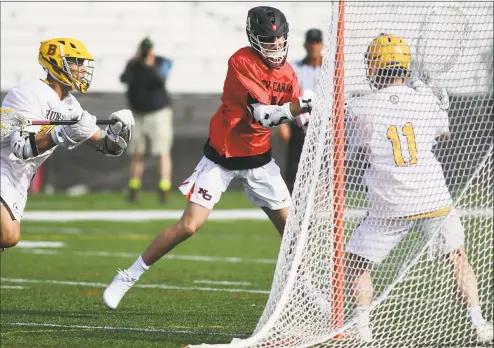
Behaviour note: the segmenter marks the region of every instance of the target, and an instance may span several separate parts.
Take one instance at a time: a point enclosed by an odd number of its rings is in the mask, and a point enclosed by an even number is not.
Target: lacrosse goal
[[[413,73],[426,81],[432,89],[447,89],[450,101],[448,113],[451,138],[438,144],[433,151],[441,164],[448,188],[460,217],[466,236],[465,245],[470,263],[476,275],[482,313],[492,323],[494,310],[493,205],[494,190],[493,185],[493,6],[492,2],[358,2],[339,2],[331,4],[332,21],[326,34],[324,61],[316,93],[317,101],[307,133],[293,195],[294,204],[290,211],[267,305],[252,336],[242,340],[233,339],[229,347],[359,347],[362,343],[352,333],[359,319],[354,310],[354,299],[347,280],[345,246],[366,212],[367,203],[363,179],[363,159],[349,150],[346,141],[344,102],[372,92],[366,79],[364,56],[368,45],[379,33],[389,33],[404,39],[410,47]],[[384,261],[371,269],[374,288],[370,315],[375,347],[396,347],[477,346],[477,339],[467,320],[464,299],[455,292],[454,273],[447,261],[430,253],[436,235],[420,239],[413,229]],[[399,142],[407,143],[405,135],[400,134]]]

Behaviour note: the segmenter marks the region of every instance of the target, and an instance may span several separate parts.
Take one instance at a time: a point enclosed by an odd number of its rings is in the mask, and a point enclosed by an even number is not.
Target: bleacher
[[[140,41],[148,35],[155,43],[156,53],[172,58],[175,64],[169,81],[170,92],[179,93],[219,93],[222,89],[229,57],[239,48],[248,44],[245,32],[245,20],[248,9],[265,3],[138,2],[20,2],[1,3],[1,90],[5,91],[24,80],[45,75],[37,61],[38,42],[54,37],[74,37],[84,42],[97,61],[91,91],[118,92],[124,91],[125,87],[118,80],[127,60],[133,56]],[[303,40],[304,32],[311,27],[317,27],[326,32],[330,19],[330,3],[272,3],[285,12],[291,28],[289,60],[304,57]]]
[[[307,29],[317,27],[328,33],[331,21],[331,2],[325,2],[91,2],[1,2],[1,90],[5,91],[24,80],[45,75],[37,62],[37,52],[40,41],[55,37],[74,37],[84,42],[96,60],[96,68],[90,92],[123,92],[126,87],[119,82],[119,77],[127,62],[135,53],[138,44],[147,35],[156,43],[156,53],[173,59],[174,65],[169,82],[169,88],[172,93],[221,93],[229,57],[239,48],[249,44],[245,32],[245,21],[248,8],[260,5],[270,5],[280,8],[286,15],[290,25],[290,40],[289,61],[301,58],[306,54],[303,46],[304,34]],[[346,84],[347,90],[367,88],[363,57],[368,42],[380,32],[392,32],[406,39],[413,50],[419,29],[426,13],[415,13],[415,27],[403,27],[403,23],[409,22],[409,4],[400,5],[383,3],[375,7],[374,14],[380,20],[368,21],[362,17],[361,9],[365,1],[348,8],[345,15],[346,19],[345,36]],[[456,78],[470,79],[467,89],[449,91],[457,94],[484,93],[476,87],[485,85],[486,79],[492,81],[492,77],[486,73],[492,65],[492,41],[488,35],[492,30],[492,12],[488,21],[471,26],[470,36],[476,40],[466,40],[464,52],[453,69],[444,77],[443,86],[454,88]],[[447,50],[448,42],[455,39],[443,37],[439,51]],[[478,11],[467,6],[465,12]],[[468,15],[485,15],[477,12]]]

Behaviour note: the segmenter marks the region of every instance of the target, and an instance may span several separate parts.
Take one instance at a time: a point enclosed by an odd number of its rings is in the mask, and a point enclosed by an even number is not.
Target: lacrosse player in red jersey
[[[43,162],[52,154],[56,147],[61,146],[70,150],[85,142],[107,155],[119,156],[127,146],[134,121],[132,113],[128,110],[121,110],[111,114],[109,118],[117,122],[102,130],[96,125],[96,118],[83,109],[70,91],[78,91],[84,94],[88,90],[91,81],[94,61],[92,56],[80,41],[69,38],[57,38],[41,42],[39,53],[39,62],[47,73],[47,79],[29,81],[11,89],[2,101],[2,131],[0,167],[1,171],[0,194],[0,249],[16,246],[20,238],[20,223],[27,200],[28,190],[32,179]],[[29,126],[22,133],[14,129],[8,129],[8,120],[14,117],[30,120],[48,119],[53,120],[79,120],[75,125],[51,126]]]
[[[262,208],[281,235],[284,229],[288,208],[291,204],[290,194],[280,174],[280,169],[271,157],[270,137],[272,128],[284,123],[295,122],[303,129],[307,124],[314,99],[312,91],[308,90],[302,95],[294,70],[286,61],[288,49],[288,38],[289,26],[283,13],[275,8],[263,6],[252,8],[247,14],[246,33],[251,46],[240,49],[230,57],[222,98],[222,104],[211,120],[208,139],[204,147],[204,155],[191,176],[183,182],[180,188],[189,201],[180,220],[160,233],[152,242],[144,253],[128,269],[120,270],[104,293],[103,298],[105,305],[112,309],[116,308],[124,295],[147,269],[176,246],[193,235],[206,221],[211,211],[233,179],[239,179],[243,182],[246,194],[251,203]]]

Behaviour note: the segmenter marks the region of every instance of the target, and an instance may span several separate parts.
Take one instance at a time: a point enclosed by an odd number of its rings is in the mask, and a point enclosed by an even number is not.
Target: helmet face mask
[[[286,60],[288,52],[288,34],[289,28],[285,17],[282,12],[274,8],[265,6],[252,8],[248,13],[246,27],[246,31],[251,47],[258,52],[261,57],[268,67],[275,69],[281,68],[284,64]]]
[[[277,36],[269,37],[255,36],[251,36],[252,47],[261,54],[262,57],[267,61],[269,66],[273,68],[279,68],[285,63],[288,51],[288,46],[287,35],[276,37]]]
[[[80,91],[82,94],[86,93],[91,83],[94,67],[94,60],[92,56],[81,42],[77,40],[68,38],[58,38],[41,42],[39,53],[39,62],[47,73],[54,79],[62,84],[70,87],[74,90]]]
[[[406,42],[402,39],[393,35],[387,34],[380,34],[368,46],[365,56],[366,74],[371,86],[384,88],[392,79],[409,77],[410,72],[410,64],[411,60],[410,49]]]
[[[94,65],[94,61],[86,59],[78,58],[64,58],[64,71],[72,82],[75,89],[85,94],[91,83],[93,75]]]

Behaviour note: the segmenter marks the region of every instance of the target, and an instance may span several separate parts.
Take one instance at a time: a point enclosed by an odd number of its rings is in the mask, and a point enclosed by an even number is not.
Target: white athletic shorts
[[[226,191],[232,179],[239,179],[243,182],[244,188],[248,198],[251,203],[260,207],[266,207],[272,210],[277,210],[291,206],[291,197],[286,185],[280,173],[280,170],[274,160],[261,167],[247,170],[229,170],[211,161],[203,156],[193,173],[179,188],[184,195],[191,201],[211,210],[220,199],[222,193]]]
[[[387,218],[366,217],[357,228],[351,237],[346,247],[347,251],[362,257],[376,264],[380,264],[389,254],[405,237],[412,227],[417,227],[419,234],[428,241],[431,237],[437,231],[431,250],[435,253],[443,255],[463,247],[465,239],[464,229],[458,216],[455,210],[452,208],[447,216],[413,219],[415,218],[401,218],[397,219]],[[410,249],[410,245],[406,246],[404,244],[403,248]],[[425,245],[423,243],[414,245]]]
[[[18,222],[21,222],[22,216],[26,205],[27,199],[27,192],[22,192],[15,187],[12,183],[7,177],[2,175],[0,178],[0,196],[2,199],[0,203],[2,205],[6,204],[11,213]]]

